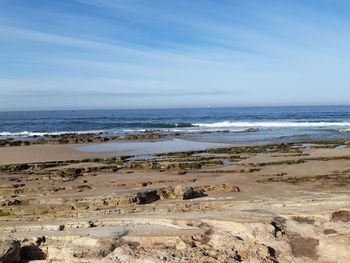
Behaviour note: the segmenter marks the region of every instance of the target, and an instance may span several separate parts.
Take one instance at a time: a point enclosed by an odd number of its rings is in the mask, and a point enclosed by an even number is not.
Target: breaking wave
[[[117,128],[111,128],[96,130],[66,131],[42,132],[30,131],[10,132],[6,131],[0,132],[0,137],[38,137],[54,135],[73,134],[85,134],[89,133],[96,134],[103,133],[116,134],[142,132],[152,131],[175,132],[195,133],[200,132],[229,132],[236,133],[256,131],[275,128],[299,128],[297,127],[305,128],[309,127],[318,128],[329,128],[341,133],[350,133],[350,122],[279,122],[271,121],[259,122],[251,121],[253,122],[231,121],[222,121],[224,122],[204,123],[180,123],[174,124],[164,123],[160,123],[149,125],[143,125],[147,127],[135,127],[125,128],[121,127]]]
[[[12,136],[21,137],[29,137],[40,136],[38,137],[45,136],[55,135],[72,134],[86,134],[91,133],[96,134],[105,132],[102,130],[89,130],[87,131],[70,131],[52,132],[32,132],[28,131],[16,132],[0,132],[0,136],[4,136],[8,137]]]
[[[279,128],[288,127],[322,127],[345,126],[349,126],[350,128],[350,122],[237,122],[223,121],[225,122],[207,123],[198,123],[192,124],[197,127],[214,128],[219,128],[242,127],[251,128],[256,127],[271,128],[275,127]]]

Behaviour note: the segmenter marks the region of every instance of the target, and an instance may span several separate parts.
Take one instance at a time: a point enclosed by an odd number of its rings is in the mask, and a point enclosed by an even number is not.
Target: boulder
[[[346,210],[342,210],[334,212],[333,212],[331,216],[332,221],[349,222],[350,220],[350,211]]]
[[[20,262],[20,253],[21,245],[19,241],[15,240],[7,240],[5,241],[0,241],[0,263],[15,263]]]
[[[160,199],[160,195],[159,197],[157,190],[148,190],[146,191],[137,193],[136,202],[136,203],[141,205],[142,204],[149,204],[154,202]]]
[[[185,187],[181,185],[177,185],[175,188],[174,193],[177,198],[186,200],[187,199],[191,199],[205,196],[205,195],[204,191],[200,190],[198,190],[190,186]]]

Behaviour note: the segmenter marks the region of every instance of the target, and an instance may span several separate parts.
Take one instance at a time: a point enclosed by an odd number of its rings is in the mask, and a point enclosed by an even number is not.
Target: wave
[[[95,134],[106,132],[102,130],[89,130],[87,131],[71,131],[51,132],[32,132],[28,131],[16,132],[0,132],[0,136],[7,137],[15,136],[16,137],[30,137],[39,136],[39,137],[46,136],[55,135],[74,134],[86,134],[90,133]]]
[[[237,122],[223,121],[225,122],[209,123],[198,123],[192,124],[197,127],[210,128],[221,128],[240,127],[251,128],[256,127],[271,128],[275,127],[277,128],[282,127],[280,128],[287,127],[322,127],[345,126],[350,126],[350,122]]]
[[[10,132],[6,131],[0,132],[0,137],[38,137],[54,135],[75,134],[83,134],[90,133],[94,134],[103,133],[116,134],[134,132],[160,131],[167,132],[184,132],[188,133],[209,132],[228,132],[237,133],[255,131],[262,129],[277,128],[286,128],[311,127],[318,128],[327,127],[342,133],[350,133],[350,122],[286,122],[268,121],[262,122],[222,121],[224,122],[206,123],[177,123],[173,124],[165,123],[153,123],[152,127],[146,126],[148,128],[140,127],[121,129],[123,127],[94,130],[65,131],[43,132],[30,131]]]
[[[123,129],[123,132],[130,133],[143,132],[141,133],[150,132],[172,132],[170,133],[176,132],[191,133],[210,132],[216,132],[218,133],[223,132],[221,133],[227,132],[240,133],[245,132],[249,132],[250,130],[246,128],[229,128],[231,129],[214,128],[204,129],[199,127],[191,126],[191,128],[189,127],[183,127],[182,129],[178,128],[168,128],[148,129]]]
[[[350,128],[348,129],[339,129],[338,131],[341,133],[350,133]]]
[[[193,124],[189,123],[177,123],[173,124],[169,123],[153,123],[151,124],[143,124],[144,127],[155,128],[186,128],[193,127]]]

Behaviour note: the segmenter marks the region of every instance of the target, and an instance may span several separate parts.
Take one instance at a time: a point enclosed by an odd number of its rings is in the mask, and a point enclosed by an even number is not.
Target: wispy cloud
[[[322,0],[317,4],[305,1],[214,1],[210,0],[196,1],[173,1],[167,0],[139,1],[85,0],[47,2],[43,5],[34,6],[39,0],[24,2],[15,0],[0,2],[0,85],[1,103],[10,106],[20,101],[28,106],[35,104],[35,97],[61,98],[62,103],[71,104],[73,100],[63,100],[64,97],[84,98],[84,104],[104,105],[107,97],[110,104],[121,103],[116,97],[123,98],[123,104],[143,104],[142,97],[150,104],[161,105],[166,97],[173,105],[186,103],[194,106],[211,104],[224,105],[270,104],[277,101],[282,103],[322,102],[330,98],[337,100],[346,94],[350,96],[347,84],[350,80],[347,71],[350,65],[350,20],[347,15],[350,11],[350,5],[345,1],[330,2]],[[29,95],[31,100],[25,100]]]
[[[156,96],[160,97],[169,96],[190,96],[194,95],[199,96],[204,96],[222,94],[233,94],[234,92],[225,90],[213,89],[214,90],[204,89],[200,89],[192,87],[188,87],[185,89],[176,87],[174,83],[169,83],[164,81],[154,80],[126,80],[116,79],[103,78],[99,79],[91,79],[93,80],[82,79],[33,80],[29,83],[25,81],[9,79],[0,79],[0,95],[4,96],[12,95],[20,97],[55,97],[59,96],[64,97],[68,96],[87,97],[96,96],[100,97],[115,96],[129,97],[130,96],[144,96],[151,97]],[[72,83],[76,88],[72,88]]]

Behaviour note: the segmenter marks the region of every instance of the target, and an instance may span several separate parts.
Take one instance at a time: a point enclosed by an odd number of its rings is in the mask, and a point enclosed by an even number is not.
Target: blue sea
[[[197,141],[231,143],[254,143],[291,142],[315,140],[350,139],[350,106],[309,106],[307,107],[256,107],[222,108],[184,109],[168,109],[116,110],[93,110],[71,111],[38,111],[16,112],[0,112],[0,139],[7,138],[28,138],[51,134],[74,133],[102,133],[106,136],[125,134],[137,134],[153,130],[166,133],[179,132],[186,138]]]

